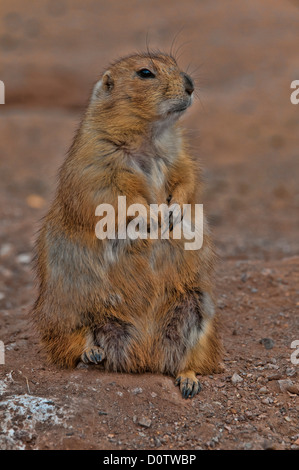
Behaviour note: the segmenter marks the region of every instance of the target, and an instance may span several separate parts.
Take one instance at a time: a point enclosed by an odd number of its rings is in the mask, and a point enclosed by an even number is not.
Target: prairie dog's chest
[[[168,166],[164,159],[157,157],[149,157],[145,155],[141,156],[134,161],[134,168],[137,174],[142,174],[146,181],[151,194],[153,195],[155,199],[164,199],[168,182],[169,170]]]
[[[160,158],[157,158],[152,160],[149,173],[147,176],[148,181],[150,185],[154,188],[159,191],[166,188],[168,176],[168,169],[166,164],[165,161]]]

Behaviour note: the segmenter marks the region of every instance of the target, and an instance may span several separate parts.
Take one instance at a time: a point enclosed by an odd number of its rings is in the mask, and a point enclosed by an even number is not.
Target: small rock
[[[260,401],[264,404],[268,405],[272,403],[273,401],[271,398],[267,397],[264,398]]]
[[[34,208],[36,209],[41,208],[45,205],[46,202],[44,198],[36,194],[31,194],[27,196],[26,201],[29,207]]]
[[[260,341],[260,342],[265,348],[265,349],[269,350],[267,349],[272,349],[274,346],[274,341],[270,338],[262,338]]]
[[[278,370],[279,368],[279,366],[275,364],[269,363],[268,365],[267,363],[267,368],[270,369]]]
[[[81,361],[80,361],[76,367],[76,369],[89,369],[89,368],[88,364],[86,364]]]
[[[253,444],[250,442],[248,442],[244,444],[244,448],[245,450],[249,450],[252,449]]]
[[[262,386],[259,390],[259,393],[263,393],[261,394],[266,393],[267,393],[267,388],[263,386],[263,388]]]
[[[293,384],[295,385],[291,385],[287,386],[287,391],[292,394],[296,394],[299,395],[299,385],[297,384]]]
[[[1,275],[6,278],[8,278],[6,279],[12,278],[13,274],[14,273],[10,270],[2,266],[0,266],[0,275]]]
[[[152,423],[151,419],[150,419],[146,417],[142,417],[138,420],[138,424],[139,424],[144,427],[148,428],[150,427]]]
[[[0,300],[3,300],[5,298],[5,294],[2,292],[0,292]]]
[[[0,256],[4,258],[12,254],[13,250],[13,245],[9,243],[5,243],[1,246],[0,251]]]
[[[285,392],[289,389],[287,388],[293,385],[293,382],[289,379],[280,379],[282,380],[278,380],[278,384],[281,392]]]
[[[32,258],[31,254],[27,253],[21,253],[23,254],[19,254],[16,259],[18,260],[16,261],[22,264],[28,264],[30,263]]]
[[[263,270],[262,268],[261,274],[265,276],[267,276],[271,275],[273,271],[272,270],[268,268],[264,268]]]
[[[143,389],[139,387],[137,387],[131,390],[134,395],[139,394],[143,392]]]
[[[231,381],[234,385],[243,381],[243,378],[238,374],[236,373],[235,372],[231,378]]]
[[[297,372],[295,368],[287,368],[286,371],[286,375],[289,377],[295,377],[297,374]]]
[[[291,446],[291,450],[299,450],[299,445],[293,444]]]
[[[282,374],[278,372],[274,373],[273,373],[267,376],[267,378],[269,381],[276,380],[280,380],[282,378]]]
[[[265,450],[277,450],[277,445],[274,443],[268,440],[264,440],[262,444],[262,448]]]

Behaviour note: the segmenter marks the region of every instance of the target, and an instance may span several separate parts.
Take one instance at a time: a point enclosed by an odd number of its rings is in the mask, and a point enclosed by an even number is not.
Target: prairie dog
[[[68,154],[60,170],[57,192],[51,207],[43,222],[36,245],[36,269],[39,282],[39,294],[32,312],[34,321],[49,359],[60,366],[73,367],[80,361],[102,365],[105,370],[131,372],[149,371],[174,376],[184,398],[192,397],[198,393],[201,387],[196,374],[209,374],[217,370],[221,352],[213,294],[213,282],[214,252],[206,222],[204,222],[203,245],[199,250],[185,250],[184,239],[176,239],[170,234],[169,239],[99,239],[94,232],[99,218],[94,215],[99,204],[108,204],[114,208],[116,229],[118,218],[118,196],[125,196],[127,204],[141,204],[148,212],[152,204],[176,204],[182,209],[186,203],[192,205],[200,202],[201,183],[196,161],[190,156],[178,119],[192,103],[194,88],[192,79],[180,70],[174,58],[165,53],[134,54],[114,62],[95,85],[86,111]]]

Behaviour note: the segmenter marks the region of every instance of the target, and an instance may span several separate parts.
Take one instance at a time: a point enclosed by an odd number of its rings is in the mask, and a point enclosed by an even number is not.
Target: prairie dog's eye
[[[144,79],[151,78],[155,78],[155,75],[148,69],[144,68],[142,69],[138,71],[137,70],[137,75],[141,78],[146,78]]]

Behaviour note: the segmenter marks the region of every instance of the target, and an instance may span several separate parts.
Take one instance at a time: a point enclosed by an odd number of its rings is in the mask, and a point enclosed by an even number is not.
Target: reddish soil
[[[74,0],[36,1],[2,0],[0,6],[0,78],[6,85],[6,105],[1,105],[0,152],[0,339],[5,344],[5,364],[0,366],[0,449],[299,449],[299,365],[291,362],[292,342],[299,339],[299,107],[290,102],[290,83],[299,78],[298,53],[298,0],[279,2],[272,0],[241,2],[236,0],[200,2],[193,0],[109,2]],[[60,370],[47,364],[28,321],[28,314],[36,295],[31,265],[32,249],[39,221],[46,211],[55,189],[57,171],[70,144],[91,89],[99,74],[112,59],[137,49],[145,49],[147,32],[150,46],[169,51],[173,38],[181,30],[176,41],[181,66],[195,77],[199,97],[183,119],[193,150],[203,166],[206,188],[203,202],[209,217],[219,257],[217,272],[218,307],[221,319],[225,370],[220,374],[201,378],[203,391],[192,400],[183,400],[171,377],[156,375],[107,374],[94,367],[80,367],[72,371]]]

